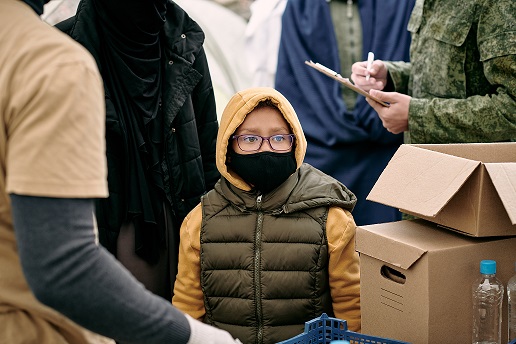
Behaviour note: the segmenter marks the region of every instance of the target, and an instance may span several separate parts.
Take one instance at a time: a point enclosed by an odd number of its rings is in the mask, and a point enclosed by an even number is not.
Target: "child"
[[[197,319],[226,330],[244,343],[274,343],[287,339],[303,332],[305,322],[317,317],[323,313],[347,320],[350,330],[360,331],[360,300],[359,259],[354,245],[356,225],[350,213],[356,202],[355,196],[340,182],[303,162],[306,146],[306,140],[295,112],[286,98],[272,88],[250,88],[234,95],[223,112],[217,139],[217,166],[222,176],[215,188],[202,197],[201,203],[187,216],[181,228],[179,267],[173,300],[174,306]]]

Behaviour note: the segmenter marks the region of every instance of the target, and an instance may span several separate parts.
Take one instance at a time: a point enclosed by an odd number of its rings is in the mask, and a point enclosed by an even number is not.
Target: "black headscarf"
[[[162,116],[160,108],[161,90],[162,51],[160,33],[165,21],[167,0],[92,0],[98,20],[98,32],[102,42],[99,54],[100,67],[106,88],[106,94],[113,103],[119,121],[123,124],[126,134],[127,169],[123,178],[126,186],[122,194],[126,197],[117,204],[120,208],[125,201],[127,211],[126,218],[135,224],[136,253],[151,264],[158,260],[158,247],[165,242],[163,204],[164,196],[163,175],[161,166],[163,151],[163,133]]]
[[[21,0],[27,4],[40,16],[43,14],[44,6],[44,5],[50,1],[51,0]]]

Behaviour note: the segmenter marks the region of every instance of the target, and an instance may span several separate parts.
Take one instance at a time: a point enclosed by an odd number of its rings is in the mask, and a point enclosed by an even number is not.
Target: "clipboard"
[[[348,78],[344,78],[336,72],[318,63],[313,63],[315,62],[311,61],[305,61],[305,64],[330,77],[356,92],[366,97],[375,101],[385,107],[390,107],[390,104],[379,99],[373,96],[367,92],[360,88],[354,85]]]

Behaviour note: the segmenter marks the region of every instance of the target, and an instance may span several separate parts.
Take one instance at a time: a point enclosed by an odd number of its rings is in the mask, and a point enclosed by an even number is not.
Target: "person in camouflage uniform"
[[[377,112],[386,128],[393,133],[405,132],[405,143],[450,143],[514,141],[516,137],[516,0],[455,0],[417,0],[407,28],[412,33],[411,54],[411,63],[375,61],[368,72],[365,62],[356,62],[352,68],[352,79],[356,84],[382,100],[389,102],[391,106],[386,108],[374,101],[367,100]],[[370,73],[370,80],[365,79]]]

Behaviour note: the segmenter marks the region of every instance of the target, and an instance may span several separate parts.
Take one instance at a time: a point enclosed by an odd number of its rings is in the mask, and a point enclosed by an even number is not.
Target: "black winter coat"
[[[204,34],[199,26],[178,6],[170,1],[167,6],[167,19],[163,29],[165,40],[164,75],[162,85],[162,98],[164,133],[164,161],[162,165],[166,197],[171,204],[178,230],[184,218],[192,208],[200,202],[200,197],[213,187],[220,176],[215,163],[215,147],[218,125],[213,87],[205,53],[203,48]],[[101,201],[97,209],[98,224],[101,243],[111,251],[115,252],[117,236],[121,225],[125,219],[124,193],[125,187],[123,177],[128,161],[126,152],[127,132],[120,121],[106,89],[106,140],[107,146],[109,198]],[[100,40],[95,25],[96,15],[88,2],[81,2],[75,16],[55,26],[60,29],[87,48],[95,58],[102,74],[102,67],[99,61]]]

